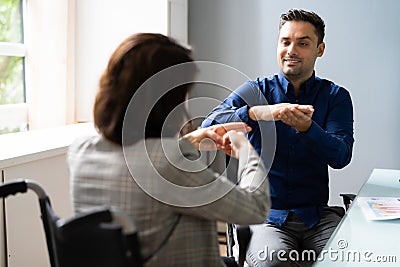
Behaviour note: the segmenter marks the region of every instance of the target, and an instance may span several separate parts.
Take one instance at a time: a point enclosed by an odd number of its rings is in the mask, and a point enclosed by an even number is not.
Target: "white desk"
[[[319,258],[314,265],[315,267],[328,266],[400,266],[400,219],[381,221],[371,221],[366,219],[357,200],[358,197],[400,197],[400,170],[374,169],[370,177],[362,187],[355,200],[337,228],[329,240]]]

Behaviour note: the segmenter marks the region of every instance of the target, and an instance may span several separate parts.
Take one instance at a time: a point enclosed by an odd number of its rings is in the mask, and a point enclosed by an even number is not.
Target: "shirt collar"
[[[278,76],[279,83],[280,83],[285,93],[286,94],[287,94],[289,86],[289,85],[292,86],[288,80],[286,78],[281,71],[279,71]],[[305,88],[305,93],[308,94],[313,87],[315,80],[315,71],[313,71],[313,73],[311,77],[304,83],[301,86],[301,88]]]

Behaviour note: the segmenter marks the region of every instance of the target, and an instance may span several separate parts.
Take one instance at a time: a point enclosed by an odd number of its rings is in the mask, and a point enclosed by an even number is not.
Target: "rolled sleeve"
[[[244,122],[253,127],[257,127],[257,122],[251,119],[248,114],[249,108],[255,105],[266,104],[267,102],[263,94],[258,87],[254,82],[248,81],[242,85],[233,92],[219,105],[215,108],[207,115],[202,124],[203,129],[204,128],[215,124],[219,124],[229,122]]]

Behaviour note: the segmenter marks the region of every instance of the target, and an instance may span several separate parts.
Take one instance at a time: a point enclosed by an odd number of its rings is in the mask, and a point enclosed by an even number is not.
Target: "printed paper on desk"
[[[357,197],[358,200],[363,212],[367,219],[372,220],[381,220],[400,219],[400,198],[390,197]]]

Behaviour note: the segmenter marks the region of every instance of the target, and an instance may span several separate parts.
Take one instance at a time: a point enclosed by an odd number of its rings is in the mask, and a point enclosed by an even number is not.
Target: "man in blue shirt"
[[[248,135],[249,140],[262,157],[266,166],[270,166],[269,176],[271,189],[272,210],[265,224],[250,226],[252,236],[245,259],[250,266],[298,266],[298,262],[312,262],[322,250],[341,218],[338,210],[327,206],[329,194],[328,166],[337,169],[345,167],[351,161],[353,142],[353,110],[351,98],[348,91],[328,80],[317,77],[314,70],[316,59],[324,54],[325,46],[324,40],[325,24],[317,14],[303,10],[293,9],[281,15],[277,51],[277,56],[280,72],[276,75],[247,82],[238,88],[207,116],[203,122],[202,127],[230,121],[244,121],[253,129]],[[274,144],[276,131],[276,147]]]

